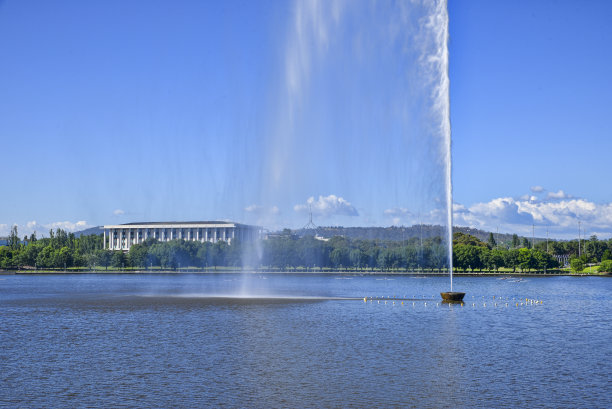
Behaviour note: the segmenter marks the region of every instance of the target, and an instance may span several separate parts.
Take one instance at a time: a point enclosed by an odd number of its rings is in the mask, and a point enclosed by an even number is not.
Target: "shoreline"
[[[315,274],[322,275],[367,276],[391,276],[447,277],[449,273],[431,272],[422,272],[410,271],[406,272],[370,271],[287,271],[261,270],[257,271],[251,270],[231,270],[218,270],[214,271],[208,270],[141,270],[78,270],[74,271],[66,270],[0,270],[0,275],[91,275],[95,274],[106,275],[142,275],[146,274],[157,275],[185,275],[190,274],[194,275],[205,274],[246,274],[250,275],[263,274],[311,275]],[[509,278],[516,277],[543,277],[566,276],[582,277],[589,276],[612,277],[612,273],[571,273],[556,270],[552,272],[454,272],[452,276],[459,277],[505,277]]]

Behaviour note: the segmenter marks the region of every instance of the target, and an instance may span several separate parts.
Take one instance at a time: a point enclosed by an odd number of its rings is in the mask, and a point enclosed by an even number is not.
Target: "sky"
[[[266,1],[89,1],[4,1],[0,3],[0,139],[4,174],[0,204],[0,236],[17,223],[21,234],[46,234],[51,227],[77,231],[92,226],[140,221],[229,220],[259,224],[272,228],[305,226],[310,210],[317,225],[408,225],[420,222],[443,222],[445,142],[440,130],[441,112],[438,90],[446,68],[436,65],[442,31],[434,2]],[[612,88],[610,55],[612,3],[605,1],[448,1],[450,104],[455,225],[529,235],[576,238],[580,220],[583,236],[612,237],[612,176],[610,169]]]

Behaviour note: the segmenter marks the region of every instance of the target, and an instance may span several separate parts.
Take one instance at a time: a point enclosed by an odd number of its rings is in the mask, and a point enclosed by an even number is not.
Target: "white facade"
[[[141,243],[148,239],[155,239],[159,241],[167,241],[179,239],[194,241],[215,243],[222,240],[230,244],[235,239],[242,241],[251,241],[261,237],[262,227],[229,222],[168,222],[132,223],[117,225],[104,225],[104,249],[128,251],[132,245]]]

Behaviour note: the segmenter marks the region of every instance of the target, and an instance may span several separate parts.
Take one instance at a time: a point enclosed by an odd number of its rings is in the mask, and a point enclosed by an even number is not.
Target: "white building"
[[[262,227],[229,222],[217,221],[207,221],[203,222],[162,222],[130,223],[118,225],[104,225],[104,249],[129,251],[131,245],[141,243],[148,239],[156,239],[160,241],[168,241],[178,239],[215,243],[222,240],[230,244],[235,239],[242,241],[251,241],[261,237]]]

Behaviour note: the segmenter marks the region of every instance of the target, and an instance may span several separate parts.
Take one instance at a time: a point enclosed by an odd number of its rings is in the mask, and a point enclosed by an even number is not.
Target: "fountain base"
[[[445,301],[454,302],[461,302],[466,294],[463,292],[441,292],[442,299]]]

